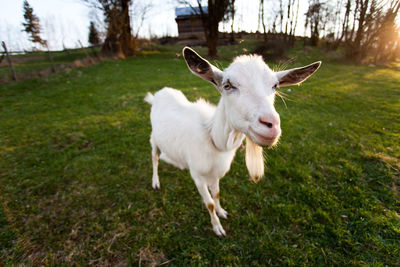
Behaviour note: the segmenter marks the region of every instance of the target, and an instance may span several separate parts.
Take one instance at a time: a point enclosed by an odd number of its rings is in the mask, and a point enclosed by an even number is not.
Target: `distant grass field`
[[[144,53],[134,58],[117,61],[105,61],[100,64],[54,75],[45,80],[36,79],[0,86],[0,265],[16,264],[39,265],[146,265],[161,264],[179,266],[194,264],[224,266],[228,265],[353,266],[400,266],[400,195],[400,72],[393,69],[352,65],[325,61],[327,55],[322,51],[297,48],[290,54],[297,58],[288,67],[300,66],[320,59],[325,60],[319,71],[301,86],[281,88],[286,104],[277,97],[276,106],[281,116],[283,135],[277,148],[266,149],[267,156],[265,177],[257,184],[251,183],[246,170],[243,151],[239,151],[228,174],[221,181],[222,206],[229,212],[229,220],[221,220],[228,237],[219,239],[212,231],[208,214],[187,171],[180,171],[162,162],[159,169],[161,191],[152,190],[149,136],[151,129],[149,119],[150,107],[142,101],[147,91],[153,92],[165,86],[181,89],[191,101],[201,96],[216,104],[219,96],[213,87],[190,73],[181,57],[175,57],[182,47],[160,47],[160,52]],[[222,58],[218,65],[226,67],[233,56],[242,53],[244,48],[250,50],[254,43],[218,48]],[[206,50],[202,47],[199,52],[204,55]]]
[[[47,52],[32,52],[25,54],[21,55],[17,55],[11,56],[11,58],[18,80],[22,80],[35,77],[42,76],[48,76],[51,72],[51,63]],[[75,50],[59,51],[55,51],[51,52],[53,59],[55,67],[57,71],[61,71],[61,69],[65,69],[65,66],[70,65],[76,60],[82,60],[86,59],[86,55],[82,49],[73,49]],[[0,84],[6,82],[12,81],[11,72],[7,61],[4,57],[0,65]],[[94,57],[93,50],[89,48],[85,50],[92,57]],[[94,51],[99,51],[96,47]]]

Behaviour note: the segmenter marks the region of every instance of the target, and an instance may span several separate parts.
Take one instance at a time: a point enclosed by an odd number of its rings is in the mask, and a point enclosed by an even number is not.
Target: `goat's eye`
[[[272,88],[275,90],[278,88],[279,88],[279,84],[277,82]]]
[[[229,80],[227,80],[227,83],[223,86],[224,90],[228,90],[226,91],[233,89],[235,89],[234,85],[233,87]]]
[[[236,87],[235,86],[231,84],[230,80],[228,79],[224,85],[223,84],[223,89],[227,91],[233,90],[238,88]]]

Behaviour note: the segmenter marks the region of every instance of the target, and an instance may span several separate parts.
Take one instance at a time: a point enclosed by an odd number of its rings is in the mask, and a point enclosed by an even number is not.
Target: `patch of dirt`
[[[33,70],[28,73],[20,73],[16,68],[16,74],[18,81],[34,78],[45,78],[53,74],[65,71],[70,71],[75,68],[83,67],[97,64],[101,62],[104,58],[81,58],[83,59],[78,59],[70,63],[66,64],[56,65],[54,73],[51,67],[39,70]],[[33,57],[25,56],[27,57],[16,58],[12,58],[12,64],[22,64],[31,61],[38,60],[42,60],[45,58],[41,56],[31,56]],[[11,75],[11,71],[9,71],[0,78],[0,84],[5,83],[13,82]],[[0,67],[8,68],[8,64],[6,60],[4,60],[0,63]]]
[[[380,152],[373,154],[372,155],[372,156],[382,162],[388,168],[400,173],[400,162],[398,159],[384,153]]]
[[[143,247],[138,251],[137,255],[138,263],[139,266],[149,266],[154,267],[159,265],[166,264],[169,262],[163,253],[156,250],[150,248],[150,245],[145,246],[147,247]]]
[[[89,148],[93,145],[93,141],[87,139],[85,134],[81,132],[72,132],[64,136],[60,136],[59,139],[54,141],[52,145],[52,149],[55,151],[60,151],[68,147],[73,146],[77,147],[79,150],[83,150]]]

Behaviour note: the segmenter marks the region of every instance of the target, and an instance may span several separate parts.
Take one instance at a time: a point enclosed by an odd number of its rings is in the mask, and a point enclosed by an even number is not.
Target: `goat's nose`
[[[269,128],[275,128],[279,126],[280,122],[279,117],[274,116],[270,115],[266,115],[268,116],[263,116],[259,117],[259,122],[264,125],[268,127]]]

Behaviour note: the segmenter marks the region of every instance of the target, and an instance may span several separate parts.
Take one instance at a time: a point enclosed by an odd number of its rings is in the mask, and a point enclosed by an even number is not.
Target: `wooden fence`
[[[47,75],[70,68],[77,67],[85,65],[94,64],[100,60],[100,59],[96,50],[99,46],[94,46],[86,48],[79,42],[81,48],[67,49],[59,51],[51,51],[48,49],[45,51],[37,51],[33,52],[23,51],[9,51],[5,42],[3,40],[2,45],[3,51],[0,52],[0,66],[3,70],[0,74],[0,82],[10,80],[10,74],[13,81],[21,80],[21,79]],[[39,69],[32,68],[28,74],[27,72],[28,67],[24,68],[20,66],[35,60],[42,62]],[[54,55],[65,59],[56,61],[53,56]],[[75,56],[70,57],[70,63],[67,58],[70,54],[75,54]],[[8,74],[6,72],[6,67],[10,68]],[[3,59],[7,61],[7,64],[3,63]],[[49,62],[44,65],[43,62]]]

